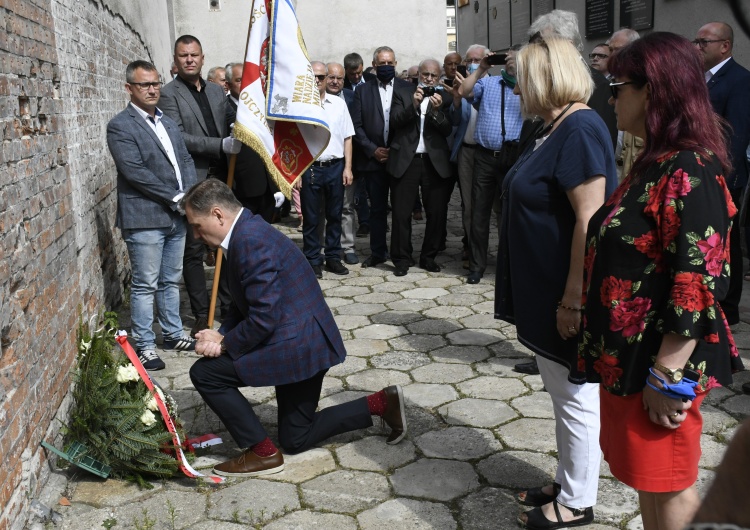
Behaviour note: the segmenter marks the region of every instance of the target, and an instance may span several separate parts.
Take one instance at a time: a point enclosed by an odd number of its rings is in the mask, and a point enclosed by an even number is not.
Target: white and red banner
[[[272,177],[285,196],[290,197],[293,184],[326,148],[330,135],[307,51],[291,0],[253,0],[247,49],[234,133],[235,137],[259,153]]]

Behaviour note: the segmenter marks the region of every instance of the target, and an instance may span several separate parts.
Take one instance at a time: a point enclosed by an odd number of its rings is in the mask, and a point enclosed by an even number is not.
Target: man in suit
[[[275,207],[274,192],[276,188],[271,182],[263,160],[257,152],[250,147],[243,144],[237,156],[234,174],[234,193],[242,205],[261,217],[269,223],[272,223]],[[239,103],[244,65],[240,63],[230,63],[226,70],[226,77],[229,89],[226,107],[226,118],[227,130],[231,129],[236,119],[237,108]]]
[[[107,143],[117,169],[117,184],[118,200],[116,221],[127,247],[131,266],[131,308],[132,332],[138,357],[147,370],[161,370],[166,366],[155,352],[155,335],[152,329],[155,299],[165,349],[194,350],[195,340],[184,336],[179,310],[180,299],[179,288],[186,231],[186,225],[179,208],[179,201],[187,189],[197,182],[195,168],[176,124],[157,108],[161,83],[157,69],[147,61],[134,61],[127,66],[125,87],[130,97],[131,103],[109,122],[107,128]]]
[[[353,182],[345,187],[341,219],[341,244],[344,262],[348,264],[355,264],[359,263],[355,248],[355,215],[357,208],[355,193],[362,180],[352,175]],[[354,100],[354,90],[344,88],[345,72],[343,65],[332,62],[327,64],[326,93],[333,96],[337,96],[345,101],[348,110],[350,113]],[[366,192],[364,199],[366,206]]]
[[[732,197],[738,208],[741,208],[743,191],[748,184],[748,167],[746,152],[750,138],[750,72],[739,64],[732,58],[733,46],[733,30],[728,24],[721,22],[711,22],[700,28],[693,42],[702,54],[706,79],[711,102],[716,113],[724,118],[731,126],[728,149],[733,166],[733,172],[725,178]],[[735,217],[730,238],[730,260],[731,272],[729,289],[721,304],[728,322],[731,325],[739,323],[739,304],[742,292],[743,270],[739,217]]]
[[[391,258],[394,264],[396,277],[406,275],[412,259],[411,226],[411,216],[415,200],[421,187],[424,206],[427,216],[427,222],[419,262],[420,267],[431,272],[439,272],[440,268],[435,261],[443,236],[443,231],[447,218],[447,203],[446,196],[452,189],[452,170],[446,137],[452,132],[452,125],[443,108],[452,105],[451,95],[443,90],[435,90],[440,78],[440,63],[434,59],[426,59],[419,64],[419,86],[408,84],[394,90],[390,122],[391,136],[390,149],[386,167],[390,177],[392,211]]]
[[[387,224],[387,209],[389,186],[389,177],[385,167],[389,154],[390,127],[389,122],[394,91],[399,88],[411,86],[408,82],[395,77],[397,63],[394,51],[385,45],[376,49],[373,55],[373,65],[376,69],[376,78],[357,87],[351,113],[355,131],[354,141],[356,146],[354,166],[358,176],[364,177],[370,201],[370,243],[371,255],[362,264],[362,268],[373,267],[386,261],[388,254],[386,238]]]
[[[354,91],[360,86],[366,82],[376,78],[373,74],[367,73],[363,73],[363,59],[357,52],[348,53],[344,58],[344,65],[346,76],[343,87]]]
[[[238,153],[242,144],[227,134],[225,94],[221,87],[213,83],[208,83],[200,76],[204,58],[200,41],[192,35],[183,35],[175,41],[174,60],[178,70],[177,78],[163,87],[158,104],[165,114],[177,123],[182,133],[184,141],[194,161],[198,180],[213,177],[225,180],[227,167],[225,155]],[[191,335],[206,327],[210,301],[203,266],[204,246],[188,232],[186,240],[183,269],[183,275],[195,323],[191,331]],[[222,300],[223,307],[229,301]]]
[[[216,179],[207,179],[189,190],[182,201],[190,225],[196,236],[212,247],[222,247],[227,255],[228,275],[233,301],[230,313],[219,330],[206,329],[197,334],[196,352],[204,357],[191,366],[190,377],[196,389],[225,425],[243,453],[236,458],[215,466],[214,472],[227,476],[248,476],[274,473],[283,470],[283,458],[259,421],[251,406],[237,388],[247,386],[274,386],[278,408],[278,442],[287,453],[301,452],[336,434],[372,426],[371,414],[380,416],[392,429],[386,443],[397,444],[406,434],[403,394],[400,387],[392,386],[366,397],[316,412],[324,376],[329,368],[344,361],[346,354],[338,328],[310,266],[294,242],[241,206],[227,186]]]

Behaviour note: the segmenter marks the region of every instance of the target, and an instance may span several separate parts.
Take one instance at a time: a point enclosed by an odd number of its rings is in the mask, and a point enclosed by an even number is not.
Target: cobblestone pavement
[[[557,464],[552,406],[539,376],[525,376],[512,371],[512,367],[531,353],[518,343],[514,327],[493,319],[494,275],[488,273],[478,285],[465,284],[461,258],[461,236],[457,192],[451,204],[447,249],[438,258],[442,273],[428,273],[414,266],[405,277],[395,277],[390,264],[373,269],[351,266],[347,277],[325,273],[320,283],[341,331],[348,353],[346,362],[330,370],[324,384],[321,407],[349,400],[397,383],[404,387],[410,433],[398,446],[387,446],[378,422],[373,428],[331,438],[327,444],[299,455],[287,457],[284,472],[255,479],[231,480],[218,488],[180,477],[155,483],[153,490],[140,490],[134,485],[120,480],[100,480],[81,471],[54,472],[40,500],[63,515],[60,527],[71,530],[108,528],[106,521],[118,523],[113,528],[219,530],[248,528],[281,529],[512,529],[522,508],[512,498],[518,490],[550,482]],[[195,357],[190,354],[162,353],[168,367],[154,376],[179,401],[180,413],[191,434],[218,433],[225,444],[201,451],[195,465],[210,472],[212,465],[236,454],[235,444],[192,387],[187,372]],[[698,488],[704,493],[739,420],[750,414],[750,396],[741,395],[740,385],[750,379],[750,372],[737,374],[733,387],[713,390],[703,405],[704,423]],[[603,461],[593,529],[621,528],[632,530],[642,528],[635,492],[614,479]],[[276,414],[273,388],[249,388],[244,391],[274,439]],[[735,336],[746,365],[750,365],[750,294]],[[277,227],[301,245],[294,218]],[[424,222],[414,223],[415,248],[419,248]],[[356,239],[360,257],[369,252],[366,239]],[[192,325],[187,304],[183,308],[186,330]],[[59,506],[60,496],[66,495],[72,506]],[[494,273],[494,256],[487,271]],[[495,227],[490,240],[497,242]]]

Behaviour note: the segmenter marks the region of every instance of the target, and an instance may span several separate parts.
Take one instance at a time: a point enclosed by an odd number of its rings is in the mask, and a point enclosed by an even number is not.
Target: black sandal
[[[516,501],[523,505],[534,507],[540,507],[555,500],[561,491],[561,485],[555,482],[553,485],[553,494],[547,494],[543,492],[542,487],[533,488],[520,493],[516,496]],[[520,494],[525,493],[524,499],[520,499]]]
[[[559,504],[556,500],[552,500],[553,506],[557,520],[557,522],[550,521],[543,513],[541,507],[525,512],[527,517],[525,524],[519,516],[518,522],[530,530],[552,530],[564,528],[583,526],[592,523],[594,519],[593,508],[589,507],[580,509],[575,509],[565,506],[570,510],[574,516],[584,516],[579,519],[575,519],[570,521],[563,521],[562,517],[559,510]]]

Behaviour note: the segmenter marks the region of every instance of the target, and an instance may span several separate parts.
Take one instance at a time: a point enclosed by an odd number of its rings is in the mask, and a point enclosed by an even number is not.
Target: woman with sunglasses
[[[699,501],[693,482],[697,479],[702,419],[698,408],[710,388],[731,383],[732,363],[741,364],[719,302],[728,285],[728,245],[731,220],[736,212],[722,175],[730,169],[721,119],[712,111],[699,54],[687,39],[671,33],[655,32],[630,44],[609,57],[609,69],[615,80],[610,85],[619,128],[643,139],[645,144],[629,175],[590,221],[586,242],[584,320],[579,345],[579,364],[589,382],[600,382],[601,446],[613,475],[638,491],[644,529],[681,530],[691,519]]]
[[[548,39],[531,43],[518,52],[516,92],[520,94],[522,110],[527,117],[538,116],[544,121],[537,135],[504,179],[499,271],[496,286],[496,317],[515,324],[519,341],[535,353],[542,380],[552,400],[556,424],[556,439],[559,461],[554,483],[530,489],[519,494],[518,502],[534,508],[520,516],[519,521],[532,530],[572,527],[592,523],[597,494],[600,462],[598,385],[569,377],[577,362],[577,338],[580,327],[585,234],[589,218],[616,187],[616,169],[610,133],[599,115],[585,104],[591,96],[594,86],[590,73],[579,52],[569,40]]]

